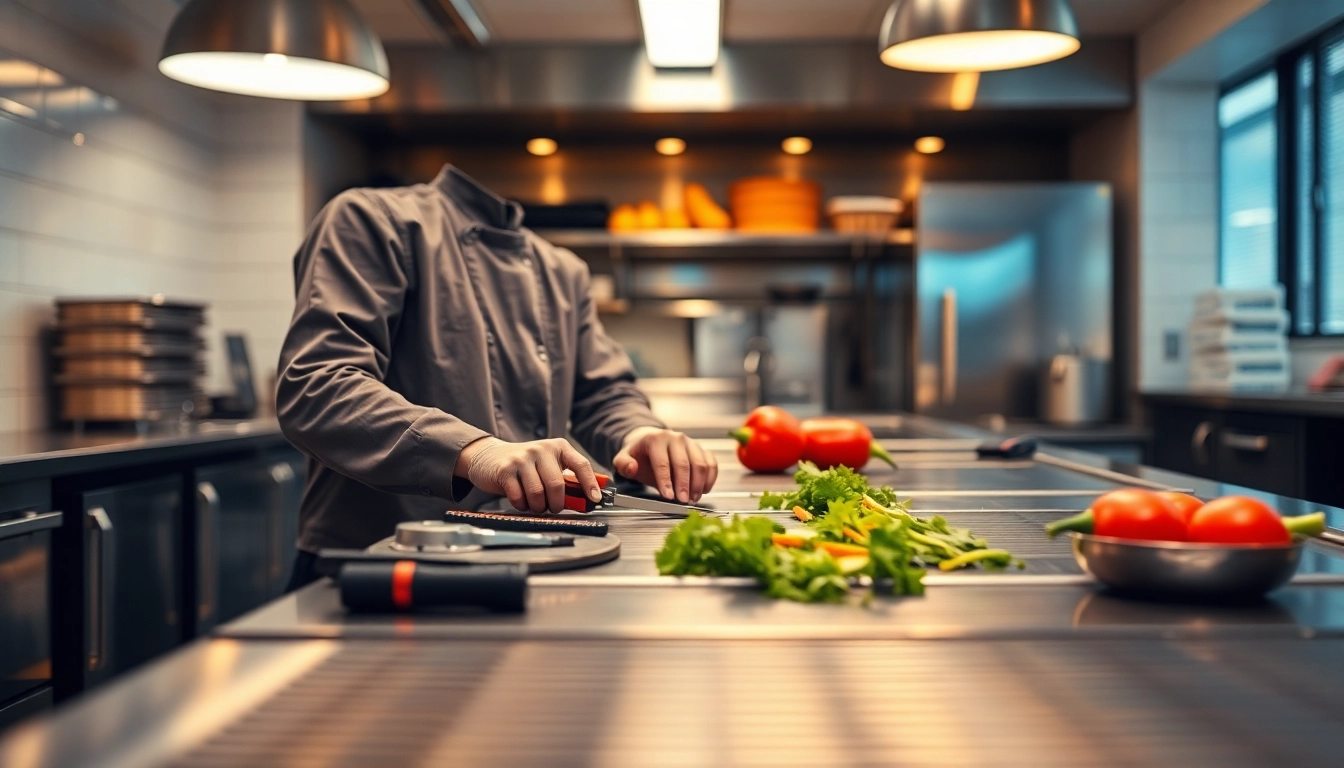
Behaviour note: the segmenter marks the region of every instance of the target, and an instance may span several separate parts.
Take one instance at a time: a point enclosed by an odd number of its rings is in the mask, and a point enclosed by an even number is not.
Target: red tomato
[[[1096,535],[1137,540],[1176,541],[1187,541],[1186,528],[1179,512],[1173,503],[1154,492],[1141,489],[1122,489],[1105,494],[1093,502],[1091,509],[1094,518],[1093,531]]]
[[[1242,496],[1227,496],[1209,502],[1196,511],[1188,527],[1190,540],[1200,542],[1238,544],[1288,544],[1291,540],[1291,536],[1276,511],[1260,500]]]
[[[1181,517],[1182,521],[1188,526],[1195,512],[1204,505],[1203,501],[1189,494],[1171,491],[1164,491],[1157,494],[1163,498],[1173,503]]]
[[[762,406],[753,410],[748,416],[743,427],[728,433],[738,441],[737,455],[740,462],[749,470],[762,473],[781,472],[799,461],[803,453],[804,439],[799,421],[785,410],[772,406]]]

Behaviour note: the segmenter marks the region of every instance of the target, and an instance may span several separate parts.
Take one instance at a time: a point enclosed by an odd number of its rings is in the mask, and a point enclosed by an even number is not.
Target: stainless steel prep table
[[[1081,507],[1130,468],[1060,451],[1021,466],[998,466],[930,452],[902,455],[902,470],[874,476],[899,487],[914,483],[914,508],[972,525],[1028,559],[1024,573],[931,573],[926,597],[814,606],[771,601],[735,582],[659,579],[650,558],[673,519],[613,515],[613,531],[626,542],[620,562],[583,571],[534,577],[526,615],[357,617],[344,615],[332,585],[322,581],[220,628],[217,639],[201,642],[0,743],[1,765],[573,765],[1016,764],[1061,765],[1116,764],[1254,765],[1330,763],[1344,748],[1344,567],[1327,546],[1314,553],[1295,584],[1254,606],[1205,608],[1129,601],[1099,592],[1073,566],[1066,544],[1037,538],[1043,520]],[[728,468],[720,480],[719,508],[755,506],[742,492],[782,486]],[[1191,487],[1207,496],[1225,489],[1145,467],[1132,470],[1150,484]],[[1061,484],[1029,481],[1061,473],[1077,476]],[[1306,503],[1279,500],[1287,513],[1308,511]],[[1331,509],[1330,522],[1338,527],[1344,513]]]

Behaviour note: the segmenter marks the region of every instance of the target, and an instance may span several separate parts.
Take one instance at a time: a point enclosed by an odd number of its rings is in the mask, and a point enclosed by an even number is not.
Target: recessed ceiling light
[[[300,100],[336,100],[374,97],[389,90],[387,61],[381,43],[345,0],[325,0],[315,3],[277,2],[237,2],[233,0],[191,0],[176,16],[167,34],[158,69],[168,77],[199,87],[254,96]]]
[[[807,154],[812,148],[812,144],[811,140],[805,137],[797,136],[784,139],[781,145],[782,150],[787,154],[796,155],[800,155]]]
[[[945,147],[945,141],[941,137],[933,136],[925,136],[916,140],[913,147],[919,152],[925,154],[935,154],[941,152]]]
[[[527,152],[537,156],[548,156],[554,154],[558,149],[558,144],[555,140],[548,138],[535,138],[528,141],[526,145]]]
[[[721,7],[720,0],[638,0],[646,54],[652,66],[663,68],[701,68],[714,66],[719,56]]]
[[[686,145],[685,141],[679,138],[668,137],[660,139],[655,143],[655,149],[659,154],[667,156],[673,156],[682,154],[686,150]]]
[[[1066,57],[1080,49],[1078,26],[1068,0],[958,0],[954,2],[928,2],[920,0],[895,0],[884,18],[879,36],[880,59],[887,65],[902,69],[930,72],[980,72],[1026,67]]]

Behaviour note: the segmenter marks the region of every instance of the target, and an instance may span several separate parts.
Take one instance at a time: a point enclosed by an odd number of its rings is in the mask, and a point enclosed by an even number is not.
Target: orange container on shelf
[[[752,177],[733,182],[729,189],[729,206],[737,229],[745,231],[768,232],[814,232],[820,227],[821,187],[813,181],[772,177]]]

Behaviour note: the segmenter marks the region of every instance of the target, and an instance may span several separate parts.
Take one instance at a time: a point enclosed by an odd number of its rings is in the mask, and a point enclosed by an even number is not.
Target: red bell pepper
[[[1173,502],[1152,491],[1131,488],[1112,491],[1096,499],[1088,510],[1076,516],[1052,522],[1046,528],[1047,535],[1053,537],[1064,531],[1074,531],[1124,539],[1160,541],[1187,541],[1186,526],[1180,512]]]
[[[1195,512],[1188,525],[1189,538],[1193,541],[1209,543],[1242,544],[1289,544],[1292,537],[1284,522],[1273,508],[1258,499],[1242,496],[1227,496],[1208,502]]]
[[[827,469],[841,465],[857,470],[862,469],[870,458],[877,458],[895,468],[896,464],[888,452],[875,441],[870,430],[863,424],[851,419],[827,417],[807,419],[802,422],[802,429],[805,440],[803,458],[812,462],[822,469]]]
[[[740,462],[749,470],[762,473],[775,473],[782,472],[798,462],[802,456],[804,443],[801,427],[798,420],[786,411],[775,406],[762,406],[753,410],[748,416],[743,427],[728,433],[738,442],[737,455]]]

